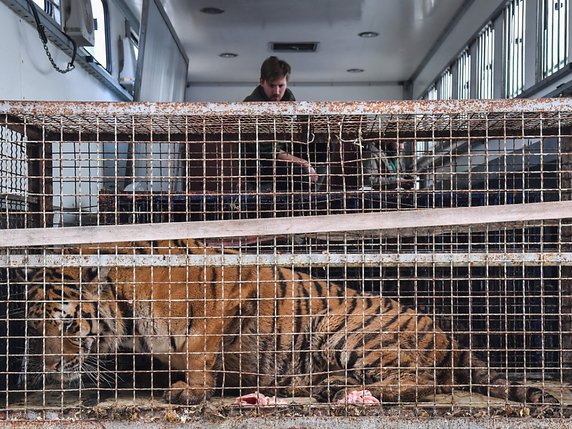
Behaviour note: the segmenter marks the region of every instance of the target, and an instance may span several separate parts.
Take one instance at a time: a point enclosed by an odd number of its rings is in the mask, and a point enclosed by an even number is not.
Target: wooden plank
[[[353,214],[297,217],[190,222],[54,228],[15,229],[2,231],[0,238],[0,247],[12,247],[102,243],[111,242],[190,238],[198,239],[319,233],[363,231],[378,231],[382,234],[398,231],[404,235],[420,229],[480,225],[484,224],[514,227],[520,223],[567,218],[572,212],[572,201],[553,202],[492,206],[445,208]]]

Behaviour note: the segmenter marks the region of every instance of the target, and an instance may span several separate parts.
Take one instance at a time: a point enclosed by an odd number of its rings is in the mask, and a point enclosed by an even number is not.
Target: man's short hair
[[[291,68],[289,64],[285,61],[280,59],[275,56],[270,56],[262,63],[261,70],[261,74],[260,78],[262,81],[271,82],[275,80],[279,79],[283,77],[288,80],[291,72]]]

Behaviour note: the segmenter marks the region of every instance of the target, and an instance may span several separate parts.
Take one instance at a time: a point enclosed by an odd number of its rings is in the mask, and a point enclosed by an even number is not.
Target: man
[[[286,62],[277,58],[276,56],[271,56],[264,61],[261,67],[260,83],[251,94],[244,99],[244,101],[295,101],[295,97],[291,90],[287,86],[291,71],[290,65]]]
[[[284,145],[278,142],[264,142],[257,145],[248,145],[246,149],[248,157],[260,159],[260,168],[249,168],[249,174],[258,171],[262,179],[262,190],[271,190],[271,180],[274,175],[277,179],[276,186],[278,190],[288,189],[287,163],[294,165],[292,170],[294,188],[298,190],[309,190],[309,182],[313,184],[319,179],[315,170],[308,161],[286,152]],[[279,59],[275,56],[271,56],[262,63],[260,75],[260,83],[244,101],[248,102],[263,101],[261,102],[295,101],[294,95],[288,87],[288,81],[291,71],[291,67],[286,61]],[[274,159],[285,162],[274,163],[270,161]]]

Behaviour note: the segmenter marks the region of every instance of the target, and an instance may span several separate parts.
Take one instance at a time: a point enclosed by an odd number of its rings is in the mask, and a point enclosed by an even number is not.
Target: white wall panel
[[[0,3],[0,49],[3,65],[0,69],[0,99],[10,100],[93,101],[113,101],[118,100],[117,96],[109,89],[79,66],[75,70],[63,75],[53,69],[45,53],[41,42],[38,36],[36,28],[24,21],[3,3]],[[63,53],[50,42],[49,49],[56,63],[63,69],[71,58]]]

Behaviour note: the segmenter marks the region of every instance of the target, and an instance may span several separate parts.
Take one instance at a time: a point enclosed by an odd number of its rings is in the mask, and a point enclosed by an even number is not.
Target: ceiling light
[[[353,73],[360,73],[364,72],[364,69],[358,68],[351,68],[346,70],[348,71],[346,72]]]
[[[238,56],[238,54],[230,52],[226,52],[219,54],[219,57],[226,58],[234,58]]]
[[[207,14],[214,15],[216,15],[224,13],[224,10],[216,7],[205,7],[201,9],[200,8],[200,12]]]
[[[358,34],[359,37],[366,38],[373,38],[379,36],[379,33],[372,31],[366,31]]]

